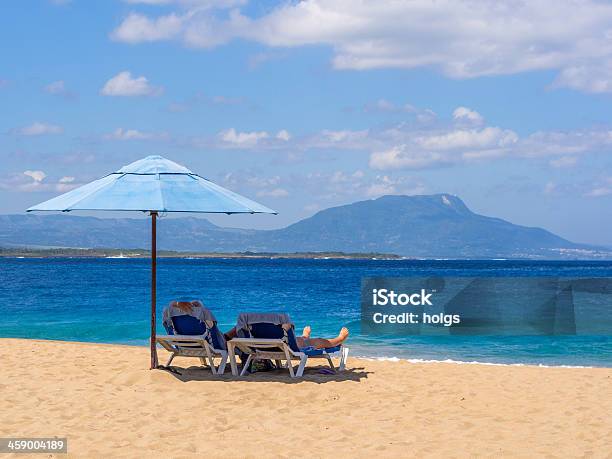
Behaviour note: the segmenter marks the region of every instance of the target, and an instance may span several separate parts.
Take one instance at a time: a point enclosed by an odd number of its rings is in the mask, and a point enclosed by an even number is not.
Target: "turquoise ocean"
[[[299,331],[306,324],[313,326],[313,336],[335,335],[342,326],[350,327],[351,335],[348,343],[354,356],[379,358],[491,363],[612,367],[612,336],[364,336],[360,334],[360,299],[361,279],[367,277],[423,277],[427,276],[484,277],[612,277],[612,261],[545,261],[371,260],[208,259],[161,259],[158,263],[158,315],[169,301],[178,297],[200,298],[216,315],[222,330],[232,328],[240,311],[280,311],[289,313]],[[148,340],[150,263],[148,259],[0,258],[0,337],[12,337],[145,345]],[[160,321],[157,329],[163,333]]]

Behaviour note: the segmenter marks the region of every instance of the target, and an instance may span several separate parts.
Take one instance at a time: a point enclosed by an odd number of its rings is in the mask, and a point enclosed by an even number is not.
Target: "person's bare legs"
[[[309,345],[317,349],[333,347],[337,346],[346,340],[349,335],[349,330],[344,326],[337,337],[329,339],[321,338],[316,338],[298,337],[297,339],[299,347],[305,347]],[[310,334],[310,327],[305,327],[304,331],[308,328],[308,334]]]

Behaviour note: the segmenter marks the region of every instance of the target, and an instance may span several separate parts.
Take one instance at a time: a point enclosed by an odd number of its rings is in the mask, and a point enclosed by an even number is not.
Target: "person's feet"
[[[309,326],[305,326],[303,330],[302,336],[306,338],[310,338],[311,331],[311,327]]]
[[[338,336],[339,339],[343,341],[349,336],[349,330],[345,327],[343,327],[340,332]]]

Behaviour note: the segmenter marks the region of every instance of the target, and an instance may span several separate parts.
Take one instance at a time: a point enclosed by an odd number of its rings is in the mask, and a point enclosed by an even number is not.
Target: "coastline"
[[[157,258],[166,259],[188,260],[193,259],[244,259],[315,260],[352,260],[399,261],[452,262],[468,262],[472,261],[493,262],[536,262],[562,263],[566,262],[599,263],[612,263],[612,257],[608,256],[585,258],[568,257],[564,258],[548,258],[531,256],[502,258],[492,257],[471,257],[451,258],[405,256],[389,253],[356,253],[334,252],[195,252],[163,251],[157,251]],[[113,249],[106,250],[100,249],[32,250],[21,251],[0,247],[0,259],[125,259],[150,260],[150,254],[147,250],[136,251]]]
[[[554,368],[587,369],[608,369],[612,370],[612,365],[590,365],[568,364],[551,364],[524,362],[496,362],[476,360],[463,360],[448,358],[435,359],[431,358],[411,357],[387,355],[369,355],[358,352],[355,348],[371,347],[371,345],[350,345],[351,349],[351,359],[355,359],[360,361],[383,362],[395,363],[400,362],[406,362],[412,364],[416,364],[435,365],[439,364],[458,365],[473,365],[509,367]],[[19,337],[0,337],[0,340],[20,340],[47,343],[47,342],[83,345],[104,346],[113,346],[133,348],[149,349],[147,340],[136,342],[112,342],[86,341],[59,339],[54,339]],[[159,352],[164,352],[162,348],[159,348]]]
[[[182,374],[148,370],[147,348],[139,346],[1,338],[0,355],[5,373],[0,384],[6,397],[0,421],[0,436],[68,436],[68,457],[114,456],[137,457],[147,448],[151,457],[193,457],[204,454],[210,457],[287,457],[297,452],[314,457],[365,457],[377,454],[400,456],[467,457],[487,451],[492,455],[515,457],[558,457],[577,456],[606,457],[610,449],[607,434],[612,426],[612,400],[603,396],[612,380],[612,368],[544,368],[529,366],[464,365],[445,363],[421,363],[378,361],[349,358],[347,372],[336,375],[318,374],[318,368],[310,364],[303,380],[291,380],[285,371],[260,373],[237,379],[228,374],[216,378],[195,359],[177,358],[174,363]],[[260,438],[276,438],[271,442],[262,442]],[[166,354],[160,350],[160,359],[163,363]],[[288,436],[291,442],[277,440]]]
[[[296,259],[300,260],[313,259],[352,260],[410,260],[414,258],[384,253],[356,253],[334,252],[246,252],[184,252],[159,250],[157,254],[157,258],[183,259]],[[0,247],[0,258],[24,259],[22,258],[43,259],[70,258],[95,259],[149,259],[151,255],[148,250],[128,249],[101,249],[79,248],[35,249],[4,248]]]

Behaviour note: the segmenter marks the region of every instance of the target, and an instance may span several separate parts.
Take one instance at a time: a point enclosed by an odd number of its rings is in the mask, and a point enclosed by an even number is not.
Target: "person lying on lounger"
[[[312,347],[316,349],[321,349],[334,347],[343,343],[349,337],[349,330],[345,327],[342,328],[337,336],[333,338],[311,338],[311,326],[306,326],[303,330],[302,336],[296,336],[296,340],[299,348]],[[237,330],[236,326],[224,334],[227,341],[228,341],[237,336]]]

